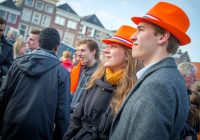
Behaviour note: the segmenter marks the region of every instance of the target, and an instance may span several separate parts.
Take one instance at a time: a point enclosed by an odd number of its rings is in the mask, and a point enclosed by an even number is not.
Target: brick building
[[[97,41],[100,46],[101,51],[106,45],[101,42],[102,39],[108,38],[112,36],[113,32],[106,29],[104,27],[98,18],[95,14],[89,15],[82,17],[77,14],[67,3],[57,6],[58,0],[6,0],[0,4],[0,15],[5,18],[8,22],[12,19],[12,23],[8,23],[7,29],[8,31],[10,26],[18,30],[19,34],[21,34],[26,39],[32,29],[38,29],[40,30],[46,27],[51,27],[55,28],[59,31],[61,38],[62,42],[68,46],[75,47],[78,40],[85,39],[92,39]]]

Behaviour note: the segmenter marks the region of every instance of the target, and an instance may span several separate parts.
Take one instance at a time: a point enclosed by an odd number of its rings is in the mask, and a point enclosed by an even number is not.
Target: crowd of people
[[[57,58],[56,53],[61,40],[57,30],[49,27],[42,30],[32,30],[26,43],[21,37],[16,39],[14,43],[9,42],[4,35],[6,23],[4,19],[0,18],[0,131],[0,140],[109,140],[199,140],[200,128],[200,85],[193,86],[196,82],[195,75],[197,71],[196,67],[190,62],[184,62],[177,65],[173,56],[179,47],[190,43],[191,41],[187,33],[190,23],[186,13],[179,6],[166,2],[158,2],[142,17],[135,16],[130,19],[137,25],[137,28],[126,25],[121,25],[111,38],[101,40],[108,46],[102,52],[102,57],[100,60],[100,49],[98,44],[92,39],[86,39],[78,41],[76,45],[76,51],[71,61],[72,54],[68,51],[63,51],[62,58]]]

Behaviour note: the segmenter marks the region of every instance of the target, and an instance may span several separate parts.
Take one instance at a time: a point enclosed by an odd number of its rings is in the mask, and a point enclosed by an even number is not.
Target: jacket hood
[[[15,62],[17,66],[20,69],[25,73],[28,75],[33,76],[38,76],[48,71],[59,64],[60,64],[60,62],[57,57],[56,55],[51,52],[46,51],[42,49],[39,49],[35,51],[27,54],[23,56],[16,59]]]

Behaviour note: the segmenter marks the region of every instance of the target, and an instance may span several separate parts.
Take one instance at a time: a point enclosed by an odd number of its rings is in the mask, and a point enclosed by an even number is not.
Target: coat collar
[[[118,117],[119,117],[127,101],[137,88],[141,85],[144,80],[154,72],[160,69],[165,68],[177,68],[177,66],[175,62],[175,59],[172,57],[168,57],[166,58],[165,58],[158,62],[152,66],[146,71],[145,72],[141,77],[136,83],[135,85],[130,91],[124,102],[121,107],[114,120],[113,123],[114,125],[114,123],[117,118]]]

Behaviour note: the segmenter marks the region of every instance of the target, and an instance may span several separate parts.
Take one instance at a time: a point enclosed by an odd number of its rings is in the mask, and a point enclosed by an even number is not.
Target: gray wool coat
[[[187,119],[189,108],[189,101],[186,90],[184,80],[178,70],[174,58],[166,58],[160,61],[149,68],[138,81],[135,86],[130,92],[119,111],[114,120],[111,129],[110,140],[178,140],[182,129]]]

